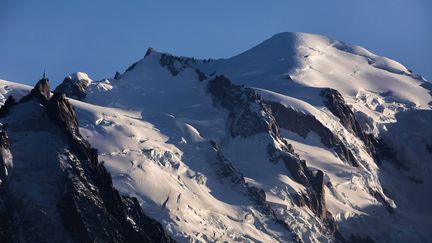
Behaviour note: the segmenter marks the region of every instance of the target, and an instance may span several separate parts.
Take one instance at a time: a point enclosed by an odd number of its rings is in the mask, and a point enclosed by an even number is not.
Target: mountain
[[[428,175],[432,172],[432,84],[395,61],[375,55],[363,48],[318,35],[299,33],[280,33],[247,51],[231,58],[217,60],[182,57],[149,49],[143,58],[112,78],[96,81],[81,72],[69,75],[50,95],[47,85],[38,83],[34,88],[0,79],[2,138],[2,152],[0,208],[2,229],[0,236],[13,241],[82,241],[103,241],[109,237],[118,242],[150,241],[209,242],[423,242],[432,241],[430,233],[432,210],[429,204],[432,181]],[[44,224],[35,224],[34,215],[45,215]],[[55,234],[46,231],[45,225],[58,228]]]

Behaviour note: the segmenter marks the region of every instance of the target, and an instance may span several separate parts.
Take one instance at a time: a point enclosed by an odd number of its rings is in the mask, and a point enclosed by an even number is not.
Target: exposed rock
[[[265,102],[271,107],[274,116],[276,120],[280,127],[293,132],[297,133],[300,137],[306,138],[307,134],[311,131],[315,132],[319,136],[321,141],[325,146],[329,148],[333,148],[336,153],[342,160],[347,162],[354,166],[359,166],[359,163],[356,159],[352,153],[338,137],[333,134],[332,132],[313,116],[302,113],[286,107],[279,103],[268,101]]]
[[[54,93],[64,93],[68,97],[80,100],[83,100],[86,96],[86,90],[91,83],[93,81],[84,73],[79,72],[70,75],[66,77],[60,85],[56,87]]]
[[[5,181],[8,174],[8,169],[12,166],[11,161],[12,163],[12,157],[10,151],[10,146],[9,139],[6,132],[4,125],[0,126],[0,188]]]
[[[271,107],[265,104],[259,95],[252,89],[237,85],[233,85],[230,80],[222,76],[217,76],[208,82],[208,92],[212,95],[215,105],[219,106],[225,109],[229,112],[229,128],[231,136],[234,138],[238,136],[245,138],[261,133],[267,133],[276,141],[281,145],[277,146],[269,142],[267,149],[269,160],[273,162],[282,161],[288,170],[297,182],[305,186],[307,190],[306,195],[302,195],[305,205],[309,207],[325,224],[330,234],[334,234],[336,238],[344,239],[339,233],[333,218],[326,208],[323,187],[323,172],[318,172],[315,176],[312,171],[308,169],[304,160],[301,160],[292,147],[281,137],[278,124],[273,115]],[[265,195],[258,190],[251,188],[250,190],[259,203],[265,201]]]
[[[21,102],[26,102],[32,99],[32,98],[36,98],[38,101],[44,105],[47,103],[50,98],[51,95],[50,90],[49,80],[46,78],[42,78],[44,79],[39,80],[35,87],[31,90],[30,94],[27,95],[23,97],[20,101]]]
[[[337,90],[329,88],[321,89],[320,95],[325,98],[323,101],[326,106],[335,116],[339,118],[341,123],[347,130],[356,135],[360,138],[364,135],[360,125],[357,121],[352,111],[348,105],[347,105],[342,96]]]
[[[9,96],[3,105],[3,106],[0,107],[0,118],[3,117],[8,114],[10,110],[16,103],[15,98],[14,100],[13,96]]]
[[[12,242],[13,227],[12,222],[12,216],[8,207],[5,201],[5,197],[6,179],[10,165],[9,166],[7,161],[11,159],[10,154],[10,146],[9,139],[5,130],[2,125],[0,128],[0,147],[1,151],[0,156],[0,242]]]
[[[51,98],[46,106],[46,111],[51,120],[60,127],[66,129],[67,134],[72,134],[74,138],[77,138],[79,133],[78,128],[78,123],[76,119],[76,115],[73,108],[67,100],[65,94],[61,93],[54,93],[53,97]]]
[[[259,96],[254,90],[237,85],[233,85],[228,79],[223,76],[217,76],[208,82],[208,91],[212,96],[215,103],[216,104],[229,111],[230,126],[229,127],[231,134],[234,138],[238,136],[245,138],[257,134],[270,132],[275,137],[279,135],[279,131],[274,118],[267,106],[264,105]],[[264,112],[258,112],[261,108]]]
[[[71,181],[65,193],[62,206],[68,210],[62,210],[65,219],[77,240],[83,240],[88,237],[93,241],[99,238],[110,241],[127,242],[171,242],[172,240],[167,235],[160,224],[146,216],[136,200],[129,197],[121,197],[113,186],[111,177],[102,164],[97,161],[97,151],[91,148],[89,143],[83,139],[79,133],[77,122],[74,110],[63,94],[55,94],[49,102],[47,106],[46,111],[51,120],[61,128],[62,128],[69,138],[71,147],[80,160],[88,161],[89,173],[87,177],[80,172],[80,165],[76,164],[76,173],[70,172],[68,177]],[[101,212],[96,214],[96,220],[94,214],[99,210],[90,210],[94,205],[88,199],[88,194],[95,193],[89,185],[95,185],[99,191],[99,196],[105,207],[106,212]],[[71,222],[70,217],[73,212],[70,207],[71,205],[75,211],[76,215],[83,215],[86,211],[89,217],[82,217],[75,222]],[[87,187],[88,192],[83,195],[83,191]],[[83,227],[76,228],[75,225],[82,225]],[[102,221],[104,226],[100,227]],[[88,166],[82,164],[84,168]],[[103,217],[104,213],[107,215]]]
[[[300,159],[297,154],[287,151],[280,151],[269,145],[268,147],[270,158],[274,161],[281,160],[294,177],[293,179],[306,187],[306,193],[297,195],[297,202],[299,207],[304,206],[308,207],[325,223],[327,230],[337,238],[343,239],[338,230],[335,222],[331,213],[327,210],[325,200],[324,189],[323,191],[324,184],[323,180],[324,176],[323,172],[319,170],[315,174],[307,168],[305,161]]]
[[[54,127],[40,129],[48,129],[47,133],[53,133],[59,136],[59,141],[68,145],[61,151],[68,151],[64,162],[58,161],[59,171],[55,178],[59,178],[58,185],[63,193],[57,197],[52,196],[50,200],[57,200],[57,208],[50,208],[44,215],[36,216],[43,220],[51,220],[50,222],[62,222],[58,229],[62,229],[66,232],[60,233],[63,239],[68,239],[72,242],[173,242],[159,223],[145,215],[136,199],[120,195],[113,185],[111,177],[97,157],[97,151],[80,135],[74,110],[63,94],[56,93],[46,102],[44,111],[48,114],[40,119],[46,119],[47,125],[51,120]],[[13,212],[20,212],[20,207],[39,207],[30,201],[19,206],[8,191],[8,176],[2,168],[0,172],[3,181],[0,185],[0,242],[48,242],[57,238],[41,233],[39,226],[34,225],[34,220],[30,221],[22,217],[29,214],[18,213],[21,217],[13,216]],[[44,100],[37,91],[47,90],[36,86],[33,92],[25,98],[24,102],[36,97],[42,104]],[[0,135],[0,147],[3,151],[8,148],[7,136],[1,130]],[[4,165],[4,153],[0,153],[0,165]],[[36,208],[31,208],[32,212],[38,212]],[[44,170],[44,166],[35,170]],[[61,218],[52,221],[52,217]],[[38,86],[45,85],[39,81]],[[23,161],[13,161],[17,164]]]
[[[114,76],[114,79],[117,80],[121,79],[121,74],[118,72],[116,72]]]
[[[162,54],[160,58],[159,62],[161,66],[166,68],[173,76],[177,76],[178,74],[184,70],[189,67],[192,67],[191,64],[196,62],[197,61],[193,58],[179,57],[173,55],[167,54]]]
[[[195,73],[196,72],[198,76],[198,80],[200,81],[204,81],[207,77],[205,74],[198,69],[195,69]]]
[[[231,177],[231,181],[235,186],[239,186],[241,189],[245,189],[245,192],[249,197],[256,205],[258,210],[269,216],[279,224],[283,225],[287,231],[291,232],[293,242],[302,242],[300,238],[294,233],[288,224],[284,221],[277,218],[276,214],[272,208],[266,200],[266,196],[264,190],[248,184],[245,180],[243,176],[235,167],[231,162],[226,159],[222,153],[221,148],[215,141],[211,140],[210,142],[216,153],[216,157],[221,167],[218,171],[218,174],[223,178]]]
[[[359,138],[364,142],[367,151],[375,160],[379,164],[382,160],[386,159],[391,161],[403,169],[405,167],[401,161],[397,157],[395,152],[389,147],[385,144],[383,140],[376,138],[371,134],[368,134],[363,131],[360,125],[351,109],[346,103],[341,94],[336,90],[330,88],[326,88],[321,91],[320,95],[325,98],[323,101],[326,106],[332,113],[334,115],[339,118],[341,123],[346,129]]]
[[[154,50],[154,49],[150,47],[151,48],[148,48],[146,52],[144,57],[146,57],[150,55]]]
[[[371,188],[369,188],[369,191],[372,196],[383,205],[384,205],[388,212],[391,213],[395,213],[395,209],[385,198],[381,193]]]
[[[312,186],[317,194],[318,201],[320,201],[319,205],[317,205],[317,211],[320,215],[320,218],[324,218],[326,216],[327,210],[325,202],[324,193],[324,174],[322,171],[318,170],[313,180],[312,181]]]
[[[125,70],[125,72],[131,71],[131,70],[135,68],[138,62],[136,62],[134,63]]]
[[[346,103],[341,94],[336,90],[330,88],[326,88],[321,91],[320,95],[325,98],[323,101],[326,106],[335,116],[339,118],[341,123],[346,129],[359,138],[363,141],[368,151],[372,156],[376,156],[376,150],[374,144],[374,136],[367,136],[363,131],[360,125],[350,107]]]

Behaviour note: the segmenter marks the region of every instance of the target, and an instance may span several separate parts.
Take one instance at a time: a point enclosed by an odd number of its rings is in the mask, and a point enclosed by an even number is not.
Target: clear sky
[[[157,50],[181,55],[205,58],[229,57],[239,53],[280,32],[308,32],[326,35],[349,43],[363,46],[375,53],[397,60],[415,72],[425,76],[428,80],[432,80],[432,0],[304,0],[300,1],[278,0],[267,1],[259,0],[212,1],[208,0],[174,0],[136,1],[128,0],[0,0],[0,78],[30,84],[36,83],[45,67],[53,85],[59,83],[67,74],[78,71],[85,71],[95,80],[113,76],[116,71],[124,71],[131,63],[142,58],[147,48],[151,46]]]

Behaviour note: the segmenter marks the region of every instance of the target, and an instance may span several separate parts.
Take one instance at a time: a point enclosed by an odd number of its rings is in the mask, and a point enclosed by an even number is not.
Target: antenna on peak
[[[43,74],[43,79],[47,79],[46,72],[45,68]]]

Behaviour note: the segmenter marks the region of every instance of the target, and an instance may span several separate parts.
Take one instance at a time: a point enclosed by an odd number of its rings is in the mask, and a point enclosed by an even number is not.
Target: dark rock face
[[[67,76],[63,81],[54,91],[54,93],[63,93],[68,97],[80,100],[82,100],[86,97],[86,93],[87,85],[81,80],[74,80],[71,76]]]
[[[12,237],[15,233],[14,227],[12,219],[13,219],[8,203],[6,199],[7,178],[8,172],[11,168],[11,165],[7,163],[12,159],[10,151],[10,145],[9,138],[6,131],[6,126],[0,126],[0,242],[14,242]]]
[[[173,76],[177,76],[178,74],[184,70],[189,67],[193,67],[190,65],[197,62],[194,58],[191,58],[179,57],[168,54],[162,54],[159,61],[160,65],[168,70]]]
[[[376,141],[377,142],[373,135],[366,134],[362,129],[350,107],[346,103],[342,96],[337,90],[327,88],[322,90],[320,94],[324,99],[324,103],[329,110],[337,117],[339,118],[341,123],[346,129],[359,138],[363,141],[368,151],[373,157],[377,157],[377,153],[375,145]]]
[[[67,100],[65,94],[61,93],[55,93],[46,106],[46,111],[51,120],[60,127],[66,130],[67,134],[72,134],[74,138],[79,136],[78,125],[75,112],[73,108]]]
[[[10,153],[10,146],[9,139],[8,137],[4,126],[1,126],[0,129],[0,187],[2,186],[3,182],[5,182],[7,175],[8,166],[6,163],[7,160],[10,159],[8,156]]]
[[[301,240],[292,230],[288,224],[285,221],[277,219],[276,214],[269,204],[266,200],[266,196],[265,191],[261,189],[251,185],[246,182],[243,176],[228,159],[226,159],[222,153],[221,147],[214,141],[212,139],[210,142],[212,146],[216,153],[216,157],[220,165],[220,169],[218,171],[219,176],[222,178],[229,178],[233,185],[238,186],[244,193],[248,195],[251,201],[255,203],[257,209],[269,216],[277,223],[283,225],[287,231],[289,231],[292,235],[292,242],[301,242]]]
[[[150,47],[151,48],[148,48],[146,52],[144,57],[146,57],[150,55],[154,50],[154,49]]]
[[[114,79],[117,80],[121,79],[121,74],[118,72],[116,72],[114,76]]]
[[[307,135],[311,130],[321,137],[321,141],[327,148],[333,148],[336,153],[342,160],[347,162],[354,166],[359,166],[359,162],[357,161],[352,153],[337,136],[336,136],[326,127],[314,117],[310,115],[305,114],[286,107],[279,103],[267,101],[266,103],[271,107],[273,114],[277,121],[280,127],[296,133],[305,139]]]
[[[327,210],[325,202],[324,193],[324,174],[322,171],[318,170],[313,178],[312,183],[312,187],[315,191],[317,195],[318,201],[320,202],[317,206],[317,212],[319,213],[320,217],[321,218],[325,218],[327,213]]]
[[[196,72],[198,76],[198,80],[200,81],[204,81],[207,77],[205,74],[198,69],[195,69],[195,73]]]
[[[209,81],[208,87],[208,91],[212,96],[215,104],[229,111],[230,127],[230,131],[233,138],[239,136],[243,138],[248,137],[256,134],[270,132],[275,137],[279,135],[279,131],[274,118],[269,109],[261,100],[258,94],[251,89],[236,85],[231,84],[230,80],[229,80],[223,76],[216,76],[214,79]],[[265,113],[256,112],[252,109],[262,109]]]
[[[253,186],[250,186],[245,180],[243,176],[231,162],[227,159],[226,159],[222,153],[221,148],[216,142],[212,141],[211,140],[211,144],[216,153],[216,157],[220,165],[220,169],[218,171],[219,176],[222,178],[229,178],[233,185],[239,186],[246,189],[246,194],[248,194],[251,200],[258,206],[260,210],[271,216],[275,218],[275,215],[272,209],[268,204],[266,200],[266,196],[263,190]]]
[[[136,62],[134,63],[125,70],[125,72],[126,72],[130,71],[134,69],[138,63],[139,62]]]
[[[336,90],[329,88],[324,88],[320,93],[321,96],[324,97],[324,101],[323,101],[326,106],[335,116],[339,118],[341,123],[347,130],[356,135],[360,138],[363,136],[363,132],[352,111],[348,105],[345,102],[341,94]]]
[[[273,115],[272,108],[264,103],[259,95],[252,89],[237,85],[233,85],[230,80],[222,76],[217,76],[208,82],[208,92],[212,95],[215,105],[219,106],[225,109],[229,112],[229,128],[232,138],[239,136],[245,138],[261,133],[267,133],[275,140],[283,144],[282,149],[278,148],[273,144],[269,143],[267,147],[267,153],[271,162],[282,161],[293,176],[293,179],[307,188],[307,195],[299,195],[302,199],[305,205],[309,207],[315,214],[321,218],[326,225],[329,233],[334,234],[336,238],[342,239],[338,231],[332,215],[326,210],[323,186],[323,172],[320,171],[315,174],[307,168],[305,161],[300,159],[292,147],[281,137],[277,121]],[[251,193],[254,195],[258,202],[265,202],[265,195],[258,189],[250,189]]]
[[[23,97],[20,101],[21,102],[26,102],[32,99],[32,98],[36,98],[38,101],[44,105],[47,103],[50,98],[51,94],[50,93],[50,89],[49,80],[46,78],[42,78],[44,79],[39,80],[35,87],[31,90],[31,93]]]
[[[97,157],[97,151],[80,135],[74,110],[63,94],[56,93],[45,104],[46,116],[57,129],[53,128],[46,132],[58,132],[59,139],[64,140],[68,146],[69,153],[66,165],[61,172],[62,181],[57,182],[63,189],[57,203],[57,208],[53,209],[60,217],[61,227],[67,231],[64,237],[70,237],[70,242],[173,242],[159,223],[145,215],[136,198],[121,196],[113,186],[111,177]],[[26,219],[16,219],[7,212],[14,212],[16,206],[10,203],[8,197],[7,176],[4,169],[0,169],[0,176],[4,179],[0,185],[0,242],[43,242],[50,241],[50,236],[42,234],[33,228],[31,224],[25,225]],[[10,146],[5,133],[0,131],[0,145],[2,149],[6,149]],[[33,99],[40,101],[41,97],[37,91],[44,90],[37,87],[32,92],[23,102]],[[14,233],[14,228],[24,229],[26,232]],[[0,157],[0,168],[6,168],[3,162]],[[44,217],[50,217],[49,212]],[[16,165],[21,161],[14,161]],[[5,155],[1,152],[0,156]]]
[[[306,190],[305,194],[297,195],[297,206],[307,206],[321,219],[322,219],[330,233],[335,234],[335,236],[340,237],[337,228],[336,224],[331,214],[326,208],[325,197],[323,188],[324,184],[323,180],[324,176],[323,172],[319,170],[315,173],[308,169],[305,161],[300,159],[298,155],[285,149],[284,151],[277,150],[269,145],[268,148],[268,153],[272,161],[282,161],[293,176],[295,181],[305,186]]]
[[[12,97],[14,96],[9,96],[5,102],[4,105],[0,107],[0,118],[3,117],[8,114],[12,106],[13,107],[16,103],[16,102],[14,98]]]
[[[321,91],[320,95],[324,98],[324,103],[328,109],[332,112],[332,114],[339,118],[342,125],[349,131],[354,135],[361,139],[364,143],[368,153],[373,157],[378,164],[383,160],[386,159],[391,161],[397,165],[402,168],[404,167],[403,163],[398,159],[395,152],[389,147],[385,144],[383,140],[376,138],[371,134],[367,134],[362,130],[360,125],[350,107],[347,105],[342,96],[338,91],[330,88],[326,88]]]
[[[210,142],[212,146],[216,153],[216,157],[220,165],[220,167],[217,172],[220,177],[223,178],[230,178],[231,182],[235,185],[243,184],[244,185],[246,183],[242,173],[238,172],[237,168],[225,158],[223,154],[220,147],[215,141],[211,140]]]
[[[369,191],[372,196],[383,205],[385,206],[386,210],[390,213],[395,213],[395,210],[390,204],[384,197],[381,193],[371,188],[369,188]]]
[[[75,114],[74,110],[63,94],[55,94],[47,105],[46,110],[51,120],[61,128],[69,138],[70,144],[72,149],[81,161],[84,160],[88,164],[75,164],[76,171],[71,170],[68,177],[70,180],[62,202],[60,204],[61,212],[67,226],[78,241],[84,240],[88,237],[92,241],[100,239],[104,241],[127,242],[172,242],[170,238],[165,232],[160,224],[146,216],[139,205],[138,201],[134,198],[120,196],[113,186],[111,177],[102,164],[97,161],[97,151],[91,148],[88,142],[83,139],[79,133]],[[98,207],[94,201],[89,199],[89,195],[93,195],[94,199],[99,197],[104,207]],[[95,185],[99,191],[99,195],[95,194],[90,185]],[[82,215],[73,222],[68,219],[74,218],[74,215]],[[85,170],[83,174],[80,166]],[[88,171],[88,175],[86,175],[86,167]],[[82,217],[86,213],[86,217]]]

